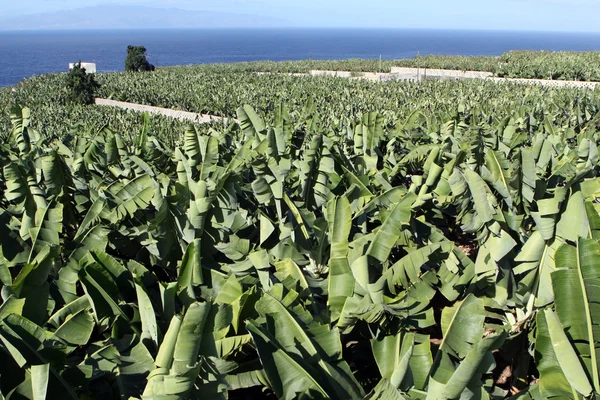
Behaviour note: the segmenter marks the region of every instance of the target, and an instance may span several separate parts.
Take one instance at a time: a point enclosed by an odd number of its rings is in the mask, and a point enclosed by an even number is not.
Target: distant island
[[[222,28],[289,27],[293,25],[290,21],[267,16],[207,11],[193,11],[174,8],[160,8],[140,6],[103,5],[99,6],[93,6],[58,12],[32,14],[4,19],[0,18],[0,31],[25,30],[118,29],[155,29]]]

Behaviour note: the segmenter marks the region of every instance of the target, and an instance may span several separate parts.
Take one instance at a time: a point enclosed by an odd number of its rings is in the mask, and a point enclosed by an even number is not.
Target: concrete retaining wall
[[[348,71],[337,71],[317,70],[311,70],[309,75],[316,76],[331,76],[336,77],[351,78],[353,75],[353,73]]]
[[[484,79],[493,77],[493,73],[489,72],[473,71],[446,70],[440,69],[416,68],[393,67],[392,66],[391,71],[392,74],[423,76],[434,78],[457,79]]]
[[[358,78],[376,81],[392,80],[415,81],[426,79],[485,79],[493,77],[493,73],[489,72],[434,69],[416,68],[392,67],[391,73],[367,73],[344,71],[310,70],[310,76],[325,76],[349,78]]]
[[[140,112],[146,112],[154,114],[158,114],[181,120],[187,120],[198,123],[222,122],[226,122],[229,118],[211,115],[201,114],[158,107],[118,101],[100,98],[95,98],[95,104],[98,105],[115,107]],[[235,118],[230,120],[238,122]]]
[[[594,89],[600,85],[600,82],[569,81],[555,80],[530,79],[512,78],[491,78],[492,81],[497,82],[514,83],[534,85],[538,85],[550,87],[566,87],[579,88]]]
[[[313,70],[309,72],[311,76],[319,76],[338,77],[356,79],[363,79],[373,81],[407,81],[414,82],[418,81],[418,75],[415,73],[382,73],[362,72],[340,71]],[[420,78],[423,78],[422,74]]]
[[[502,78],[494,77],[491,72],[449,70],[435,69],[392,67],[392,73],[365,73],[345,71],[328,71],[314,70],[309,73],[313,76],[333,76],[357,79],[365,79],[373,81],[402,81],[417,82],[426,79],[480,79],[489,80],[499,83],[513,83],[535,85],[539,85],[551,87],[567,87],[593,89],[599,86],[600,82],[563,81],[557,80],[524,79],[506,78]]]

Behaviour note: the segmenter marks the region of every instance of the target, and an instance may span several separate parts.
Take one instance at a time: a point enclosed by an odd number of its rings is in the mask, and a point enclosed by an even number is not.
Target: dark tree
[[[82,104],[94,104],[94,99],[95,91],[101,87],[95,80],[93,74],[87,74],[85,68],[81,68],[81,62],[75,64],[68,74],[66,84],[69,91],[69,100],[75,103]]]
[[[147,61],[146,54],[146,48],[143,46],[131,46],[131,45],[127,47],[127,56],[125,62],[125,71],[132,71],[136,72],[147,71],[152,71],[156,68]]]

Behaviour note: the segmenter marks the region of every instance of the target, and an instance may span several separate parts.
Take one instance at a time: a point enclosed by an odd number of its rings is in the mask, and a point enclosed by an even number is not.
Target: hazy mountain
[[[138,6],[102,5],[57,12],[26,15],[6,19],[0,17],[0,30],[37,30],[60,29],[132,29],[155,28],[159,29],[172,28],[240,28],[265,27],[287,27],[292,25],[286,20],[266,16],[205,11],[192,11],[173,8],[158,8]]]

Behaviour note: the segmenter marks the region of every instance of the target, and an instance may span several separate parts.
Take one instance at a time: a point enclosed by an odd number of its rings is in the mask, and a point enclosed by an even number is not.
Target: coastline
[[[492,31],[421,29],[376,29],[268,28],[270,29],[140,30],[4,31],[0,32],[0,86],[13,85],[25,77],[45,73],[66,71],[68,63],[81,59],[97,63],[99,72],[122,71],[126,46],[130,44],[144,45],[148,50],[151,63],[160,67],[178,65],[249,62],[264,60],[280,61],[369,59],[374,62],[381,58],[385,61],[411,58],[419,55],[443,55],[497,57],[509,50],[520,49],[557,51],[562,50],[582,51],[599,50],[600,34],[589,33]]]

